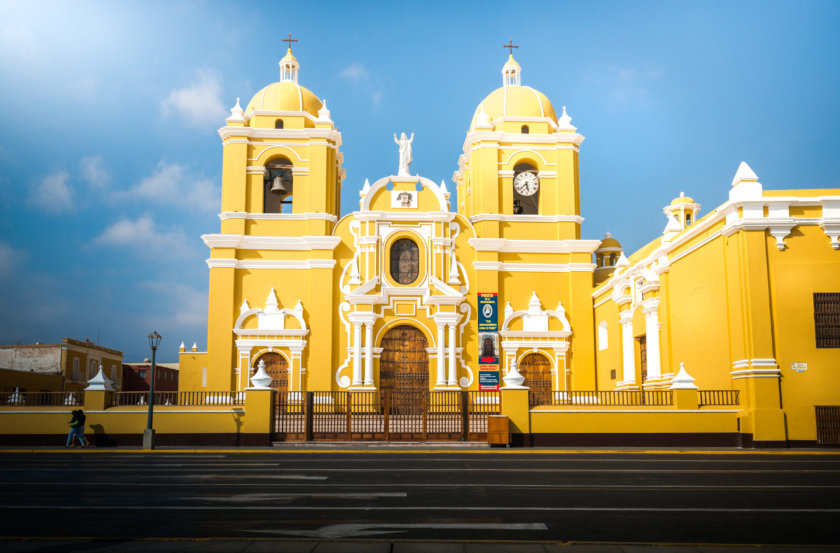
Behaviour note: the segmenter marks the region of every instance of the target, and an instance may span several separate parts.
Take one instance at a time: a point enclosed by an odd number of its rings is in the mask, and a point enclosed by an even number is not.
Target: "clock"
[[[539,189],[539,179],[534,173],[528,172],[523,172],[516,175],[513,182],[515,191],[523,196],[533,196]]]

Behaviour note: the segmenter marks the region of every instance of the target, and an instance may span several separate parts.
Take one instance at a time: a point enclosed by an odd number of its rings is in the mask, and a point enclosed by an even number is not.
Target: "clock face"
[[[524,172],[517,175],[514,180],[514,188],[516,192],[523,196],[530,196],[536,193],[539,188],[539,179],[535,174],[528,172]]]

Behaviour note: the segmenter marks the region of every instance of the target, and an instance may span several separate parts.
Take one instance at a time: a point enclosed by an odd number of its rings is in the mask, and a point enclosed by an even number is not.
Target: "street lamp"
[[[150,385],[148,407],[147,426],[143,436],[143,449],[154,449],[153,412],[155,376],[155,370],[156,366],[155,361],[156,350],[162,338],[156,331],[148,335],[148,339],[152,352],[152,357],[151,380]]]

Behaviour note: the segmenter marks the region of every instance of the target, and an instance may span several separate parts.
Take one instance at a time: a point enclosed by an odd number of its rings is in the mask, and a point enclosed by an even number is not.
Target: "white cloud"
[[[12,21],[4,23],[0,29],[0,47],[10,59],[17,58],[28,58],[37,52],[37,42],[34,35],[24,22],[20,21]]]
[[[201,175],[194,174],[188,167],[175,163],[168,163],[161,160],[151,175],[142,179],[140,183],[127,192],[117,193],[117,199],[135,198],[147,199],[158,203],[171,205],[175,204],[193,208],[200,211],[216,212],[219,208],[220,196],[219,188],[209,179]]]
[[[30,196],[29,201],[30,205],[44,210],[50,213],[57,213],[70,212],[75,210],[74,198],[74,192],[69,183],[69,176],[67,172],[60,170],[44,177],[39,185],[34,188]]]
[[[170,258],[179,257],[190,253],[187,238],[182,228],[176,228],[167,231],[157,227],[151,217],[145,215],[139,217],[135,220],[124,218],[106,228],[101,235],[94,239],[93,243],[99,245],[131,248],[145,255],[164,255]]]
[[[25,253],[17,250],[4,243],[0,242],[0,277],[4,277],[12,275],[15,270],[21,265],[25,257]]]
[[[197,126],[217,124],[224,119],[226,112],[221,97],[221,79],[215,72],[205,69],[201,69],[196,71],[196,81],[184,88],[173,90],[161,103],[162,112],[165,117],[174,114]]]
[[[91,187],[99,189],[105,188],[110,184],[112,177],[110,173],[105,166],[103,158],[100,156],[95,157],[85,157],[80,162],[81,175],[83,180],[88,183]]]
[[[187,285],[180,282],[149,281],[140,283],[140,287],[145,287],[158,293],[167,296],[167,305],[172,306],[172,311],[166,318],[170,325],[174,324],[180,327],[187,326],[196,326],[200,327],[206,324],[208,307],[208,294],[206,290],[198,291]]]
[[[340,72],[340,76],[345,79],[351,81],[359,81],[368,79],[370,76],[370,71],[361,63],[353,63]]]

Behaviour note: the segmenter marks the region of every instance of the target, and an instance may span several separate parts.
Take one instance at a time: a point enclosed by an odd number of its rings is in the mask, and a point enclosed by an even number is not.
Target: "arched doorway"
[[[530,387],[531,404],[546,404],[550,402],[552,388],[551,377],[551,365],[549,359],[545,356],[538,353],[528,353],[520,362],[518,366],[519,371],[525,378],[524,385]]]
[[[274,352],[270,352],[261,356],[257,362],[261,359],[265,364],[265,369],[267,373],[272,379],[270,386],[281,391],[286,391],[289,389],[288,374],[288,363],[285,357],[278,353]]]
[[[383,337],[381,343],[382,351],[380,359],[379,378],[379,386],[381,390],[419,391],[429,391],[429,368],[426,336],[418,329],[408,325],[402,325],[390,329]]]

